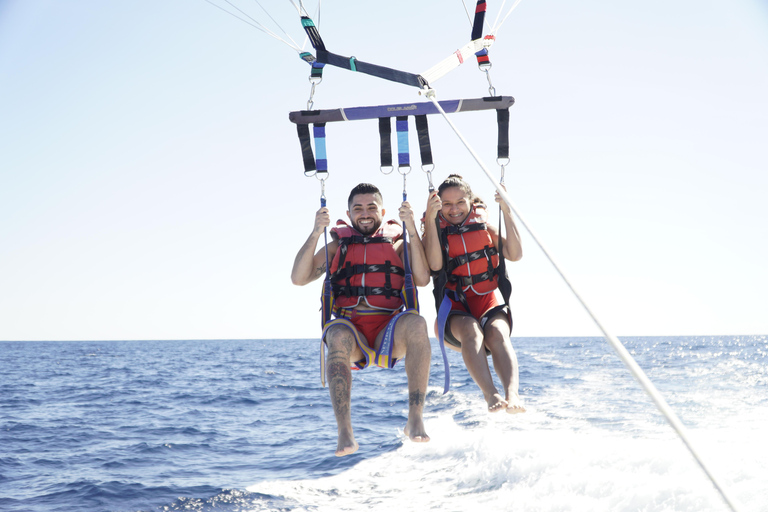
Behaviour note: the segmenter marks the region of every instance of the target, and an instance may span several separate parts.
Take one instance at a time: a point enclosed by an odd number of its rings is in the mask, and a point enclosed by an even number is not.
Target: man
[[[404,432],[414,442],[428,442],[429,438],[425,431],[422,414],[428,382],[431,351],[425,320],[413,310],[402,312],[403,302],[400,292],[403,283],[402,260],[405,246],[400,225],[393,221],[383,222],[385,212],[380,191],[372,184],[360,184],[351,191],[348,202],[350,226],[343,223],[331,230],[333,240],[327,247],[335,299],[334,314],[338,318],[325,325],[324,341],[329,350],[325,370],[328,377],[330,394],[338,429],[337,457],[355,453],[359,446],[354,437],[351,421],[351,365],[362,368],[370,364],[391,368],[400,359],[404,358],[409,391],[409,413]],[[302,286],[314,281],[326,273],[325,247],[313,253],[321,236],[330,223],[328,208],[323,207],[317,211],[313,231],[296,256],[291,277],[294,284]],[[409,250],[414,284],[424,287],[429,281],[429,269],[410,205],[404,201],[399,210],[399,218],[404,222],[410,238]]]

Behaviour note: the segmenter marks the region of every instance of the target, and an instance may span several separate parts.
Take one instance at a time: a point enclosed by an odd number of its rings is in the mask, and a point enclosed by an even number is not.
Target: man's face
[[[371,235],[375,233],[381,225],[385,211],[377,201],[374,194],[358,194],[353,197],[350,208],[352,209],[347,213],[353,227],[363,235]]]

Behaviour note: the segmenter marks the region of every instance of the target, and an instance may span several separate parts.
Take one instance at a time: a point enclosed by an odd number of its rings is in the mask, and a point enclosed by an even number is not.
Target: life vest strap
[[[404,276],[405,273],[404,269],[393,264],[386,265],[382,264],[374,264],[368,265],[360,264],[358,265],[350,265],[339,268],[336,273],[333,274],[332,279],[335,281],[352,277],[351,276],[369,273],[383,273]]]
[[[387,298],[394,297],[401,298],[401,291],[397,289],[393,289],[384,287],[352,286],[345,286],[333,285],[333,295],[336,297],[343,295],[347,297],[381,295],[387,296]]]
[[[472,224],[460,225],[449,225],[444,228],[442,228],[444,233],[447,235],[459,235],[471,232],[482,230],[486,230],[488,226],[484,223],[470,223]]]
[[[378,237],[372,237],[366,236],[355,235],[347,237],[343,237],[339,239],[339,245],[358,244],[381,243],[387,243],[392,244],[393,240],[389,237],[384,236]]]
[[[487,247],[485,248],[468,254],[464,254],[453,258],[448,262],[447,270],[450,274],[457,268],[470,262],[484,258],[489,259],[493,256],[498,255],[498,250],[494,247]]]
[[[474,275],[468,276],[458,276],[451,274],[448,275],[448,282],[452,283],[456,283],[463,288],[474,285],[483,281],[492,280],[496,274],[496,270],[492,271],[488,271],[481,274]]]

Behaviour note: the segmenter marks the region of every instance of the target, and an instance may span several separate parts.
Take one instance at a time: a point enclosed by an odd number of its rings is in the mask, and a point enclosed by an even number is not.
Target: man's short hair
[[[373,194],[375,200],[379,205],[383,205],[383,199],[382,195],[380,191],[375,185],[368,183],[362,183],[353,188],[348,198],[348,209],[351,210],[352,206],[353,197],[359,194]]]

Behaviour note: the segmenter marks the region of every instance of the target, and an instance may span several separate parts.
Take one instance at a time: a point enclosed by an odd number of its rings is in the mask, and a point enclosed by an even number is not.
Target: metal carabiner
[[[429,188],[429,192],[433,192],[435,189],[432,179],[432,171],[434,170],[435,166],[434,164],[430,164],[426,165],[422,165],[422,171],[426,173],[428,180]]]
[[[319,85],[322,81],[322,77],[315,77],[309,76],[309,80],[311,84],[310,96],[307,102],[307,111],[312,110],[314,104],[313,99],[315,92],[316,85]]]

